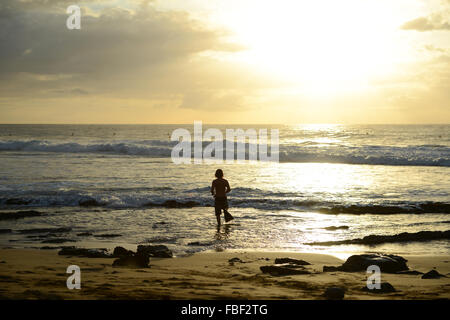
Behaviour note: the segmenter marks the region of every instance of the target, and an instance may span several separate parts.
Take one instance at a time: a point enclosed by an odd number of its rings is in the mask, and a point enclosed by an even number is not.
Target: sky
[[[208,123],[278,123],[282,124],[311,123],[377,124],[450,123],[450,0],[276,0],[101,0],[87,1],[65,0],[1,0],[0,8],[0,123],[192,123],[195,119]],[[66,8],[73,3],[81,8],[81,30],[68,30]]]

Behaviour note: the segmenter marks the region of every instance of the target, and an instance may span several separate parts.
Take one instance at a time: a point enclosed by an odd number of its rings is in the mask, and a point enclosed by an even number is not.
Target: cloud
[[[230,54],[244,49],[240,46],[223,40],[229,33],[221,28],[209,28],[189,16],[186,12],[172,11],[159,11],[148,1],[139,2],[132,8],[110,7],[82,7],[81,30],[67,30],[66,25],[67,15],[63,7],[71,1],[44,0],[23,2],[4,0],[0,6],[0,39],[2,46],[0,53],[0,93],[1,97],[45,99],[64,96],[81,96],[128,99],[146,99],[151,106],[155,100],[159,106],[163,101],[185,109],[199,109],[213,111],[217,109],[243,107],[241,103],[243,97],[264,86],[262,78],[248,70],[244,73],[239,67],[201,54],[219,52]]]
[[[186,14],[176,12],[162,13],[150,8],[135,13],[122,8],[110,8],[101,11],[99,16],[82,16],[82,30],[67,30],[65,24],[68,14],[43,11],[16,11],[5,9],[1,10],[0,22],[2,27],[0,38],[3,48],[0,54],[0,67],[3,72],[62,73],[90,73],[101,72],[112,73],[126,69],[130,71],[153,64],[160,64],[207,50],[227,50],[227,45],[221,46],[219,32],[203,28],[190,21]]]
[[[421,32],[439,30],[450,30],[450,23],[445,21],[437,15],[433,17],[420,17],[409,21],[405,23],[401,26],[401,29],[406,30],[413,30]]]

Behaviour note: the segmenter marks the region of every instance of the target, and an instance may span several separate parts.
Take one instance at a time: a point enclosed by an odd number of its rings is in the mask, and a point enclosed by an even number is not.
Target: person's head
[[[215,173],[215,177],[219,178],[219,179],[223,177],[224,175],[222,169],[217,169]]]

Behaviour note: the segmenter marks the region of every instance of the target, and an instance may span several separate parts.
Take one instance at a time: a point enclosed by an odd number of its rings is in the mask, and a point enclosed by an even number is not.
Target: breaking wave
[[[80,191],[63,191],[59,192],[45,193],[12,197],[0,198],[0,205],[1,209],[24,207],[93,207],[120,208],[126,209],[131,208],[152,208],[156,207],[175,208],[209,207],[213,206],[213,199],[203,193],[177,193],[165,194],[143,193],[87,193]],[[313,199],[289,198],[284,198],[276,193],[264,192],[257,197],[258,190],[253,193],[246,193],[240,197],[232,197],[228,200],[233,208],[253,208],[268,211],[275,211],[290,210],[300,212],[318,212],[326,214],[349,214],[353,215],[372,214],[410,214],[437,213],[450,214],[450,203],[427,201],[412,201],[372,203],[352,203],[346,204],[342,203],[321,201]]]
[[[279,148],[279,162],[306,163],[331,163],[354,164],[389,165],[418,166],[433,166],[450,167],[450,147],[439,145],[422,145],[401,147],[395,146],[375,146],[371,145],[359,146],[352,146],[335,144],[323,145],[281,144]],[[159,158],[167,158],[171,156],[172,149],[176,142],[160,140],[121,141],[112,143],[106,142],[83,144],[76,142],[51,142],[43,140],[21,140],[19,141],[0,141],[0,151],[33,152],[67,153],[72,154],[83,153],[140,156]],[[203,147],[207,146],[211,142],[203,142]],[[248,151],[249,146],[247,142],[244,147]]]

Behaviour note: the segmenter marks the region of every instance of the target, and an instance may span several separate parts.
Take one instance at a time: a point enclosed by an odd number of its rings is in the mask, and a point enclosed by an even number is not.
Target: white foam
[[[306,163],[304,162],[385,165],[424,166],[437,166],[450,167],[450,147],[439,145],[422,145],[401,147],[397,146],[382,146],[372,145],[358,146],[338,145],[334,144],[315,146],[305,146],[301,144],[280,145],[280,162]],[[147,140],[89,143],[85,144],[76,142],[53,142],[42,140],[19,140],[15,141],[0,141],[0,151],[41,152],[68,153],[87,153],[110,154],[166,158],[170,157],[172,148],[177,143],[160,140]],[[204,142],[205,147],[210,142]]]

